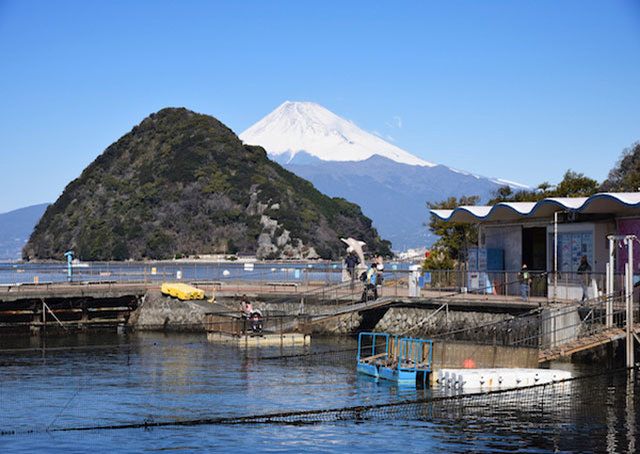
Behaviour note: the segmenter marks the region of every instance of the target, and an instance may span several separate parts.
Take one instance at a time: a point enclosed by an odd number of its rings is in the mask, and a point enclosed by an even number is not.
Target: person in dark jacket
[[[581,262],[577,270],[579,277],[582,289],[583,294],[582,295],[582,301],[588,298],[588,284],[590,276],[591,268],[590,264],[589,264],[586,256],[581,256]]]
[[[355,253],[349,253],[346,258],[345,261],[348,273],[351,278],[351,287],[353,287],[355,279],[355,268],[359,262],[359,260]]]

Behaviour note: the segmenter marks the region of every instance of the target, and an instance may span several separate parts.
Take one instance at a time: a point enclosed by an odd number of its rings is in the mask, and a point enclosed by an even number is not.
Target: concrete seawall
[[[393,307],[370,310],[366,312],[348,314],[314,325],[314,332],[325,334],[350,334],[362,330],[408,335],[416,337],[428,337],[441,333],[467,329],[473,327],[488,325],[499,322],[512,319],[512,315],[492,312],[448,310],[435,313],[437,309],[429,309],[402,307]],[[496,335],[494,331],[487,329],[481,329],[469,334],[471,340],[492,341]]]

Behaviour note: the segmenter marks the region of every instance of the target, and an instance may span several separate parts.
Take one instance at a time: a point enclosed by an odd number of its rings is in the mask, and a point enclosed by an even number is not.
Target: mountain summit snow
[[[286,101],[271,113],[238,136],[246,144],[263,146],[270,155],[289,161],[298,153],[302,152],[324,161],[364,161],[375,154],[403,164],[431,167],[437,165],[421,159],[361,129],[357,125],[334,114],[320,105],[310,102],[294,102]]]

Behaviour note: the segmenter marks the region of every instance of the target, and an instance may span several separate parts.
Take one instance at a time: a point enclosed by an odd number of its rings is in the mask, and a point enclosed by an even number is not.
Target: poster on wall
[[[582,256],[586,256],[589,263],[593,266],[593,234],[590,232],[582,232],[578,233],[566,233],[558,234],[558,242],[559,246],[558,255],[559,270],[565,272],[576,272],[580,264]]]
[[[582,247],[582,234],[578,233],[573,233],[575,234],[571,234],[571,266],[569,271],[576,271],[580,263],[581,251]]]
[[[483,248],[484,249],[478,249],[478,269],[481,270],[487,270],[487,249]]]
[[[566,271],[570,270],[571,265],[570,242],[570,235],[560,234],[558,240],[560,247],[558,253],[559,271]]]

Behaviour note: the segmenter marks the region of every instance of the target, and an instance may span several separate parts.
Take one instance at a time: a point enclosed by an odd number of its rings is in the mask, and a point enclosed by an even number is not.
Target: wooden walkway
[[[592,349],[602,345],[622,339],[626,338],[626,333],[624,329],[617,327],[613,327],[588,336],[579,338],[556,347],[539,350],[539,358],[538,362],[541,363],[559,359],[563,357],[567,357],[575,353]],[[636,325],[632,331],[633,334],[638,334],[640,331],[640,325]]]
[[[311,317],[311,322],[312,324],[325,322],[339,316],[350,313],[377,308],[396,302],[398,298],[392,297],[382,297],[375,300],[351,304],[338,308],[329,314],[313,315]]]

